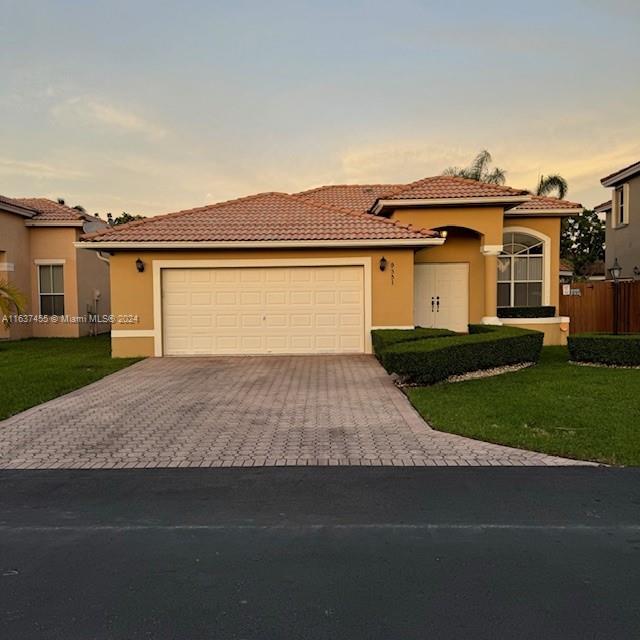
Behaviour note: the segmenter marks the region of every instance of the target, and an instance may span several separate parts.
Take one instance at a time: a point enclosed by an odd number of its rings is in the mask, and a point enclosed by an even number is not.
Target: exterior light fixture
[[[610,275],[614,281],[617,281],[620,277],[622,272],[622,268],[619,263],[617,258],[616,258],[612,267],[608,269]]]
[[[384,256],[380,258],[379,264],[379,268],[381,272],[384,272],[386,270],[387,266],[388,263],[386,258]]]
[[[633,270],[634,278],[639,279],[640,277],[640,267],[636,265]]]
[[[145,264],[139,257],[136,261],[136,267],[137,271],[141,273],[144,272],[145,268]]]

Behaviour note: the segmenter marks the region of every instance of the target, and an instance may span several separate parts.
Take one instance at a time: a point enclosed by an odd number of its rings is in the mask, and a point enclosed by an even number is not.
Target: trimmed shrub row
[[[372,331],[372,345],[375,353],[377,354],[382,350],[394,344],[424,339],[437,338],[456,335],[455,332],[445,329],[420,328],[410,330],[392,329],[380,329]]]
[[[640,366],[640,334],[620,334],[593,333],[568,336],[568,344],[571,360],[578,362],[589,362],[608,365],[631,366]]]
[[[393,344],[377,352],[377,356],[387,371],[398,375],[406,382],[423,385],[436,383],[449,377],[473,371],[526,362],[537,362],[540,356],[544,335],[540,332],[512,327],[503,327],[483,325],[469,325],[470,334],[442,337],[436,340],[430,339],[415,340]]]
[[[532,318],[555,317],[556,313],[556,308],[553,306],[538,306],[534,307],[499,307],[497,310],[497,316],[500,318]]]

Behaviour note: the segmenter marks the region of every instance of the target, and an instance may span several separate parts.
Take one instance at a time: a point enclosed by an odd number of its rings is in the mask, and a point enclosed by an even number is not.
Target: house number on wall
[[[395,264],[393,261],[391,264],[391,284],[394,285],[395,281]]]

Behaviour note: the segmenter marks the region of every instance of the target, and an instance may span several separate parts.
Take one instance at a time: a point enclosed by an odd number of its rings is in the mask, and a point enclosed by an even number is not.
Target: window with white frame
[[[39,272],[39,285],[40,313],[43,315],[64,315],[64,296],[63,265],[59,264],[42,264],[38,266]]]
[[[532,235],[520,232],[505,232],[503,239],[503,250],[498,258],[498,307],[522,307],[541,306],[543,301],[544,273],[544,241]]]
[[[623,185],[616,188],[614,192],[614,205],[616,226],[624,225],[628,223],[628,192],[627,185]]]

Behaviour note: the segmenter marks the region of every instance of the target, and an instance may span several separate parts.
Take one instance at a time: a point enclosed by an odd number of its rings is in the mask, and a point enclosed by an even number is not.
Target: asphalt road
[[[27,638],[93,639],[184,638],[406,639],[445,638],[640,638],[640,469],[568,468],[263,468],[259,469],[181,469],[162,471],[6,471],[0,473],[0,637],[12,640]]]

